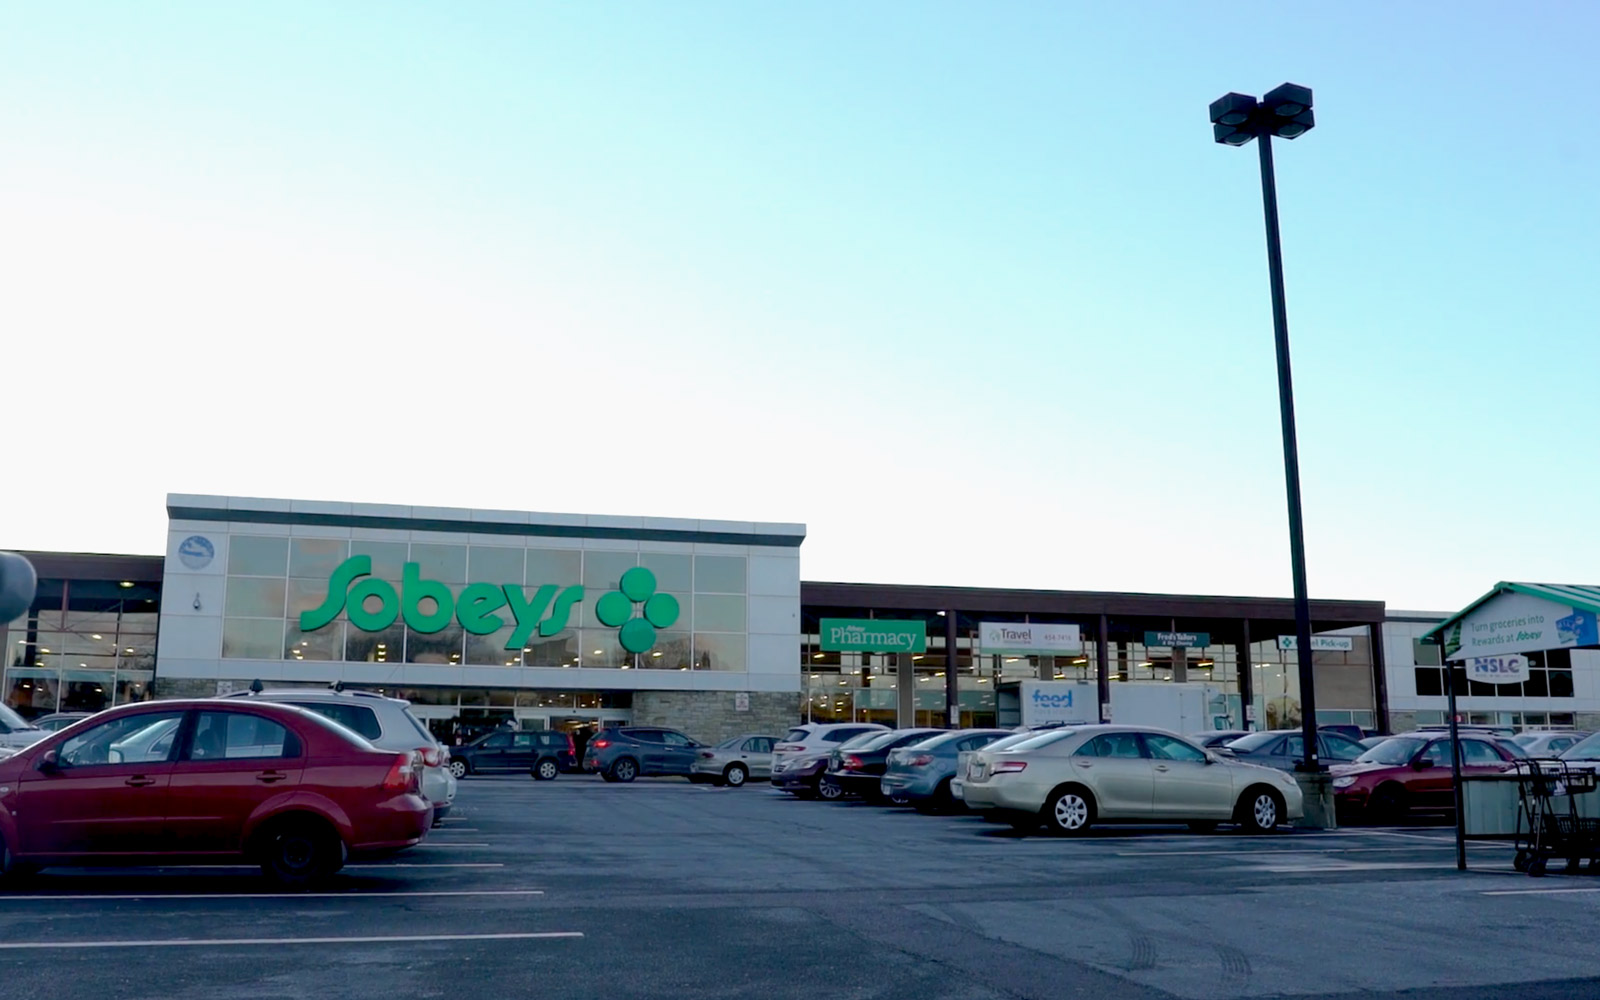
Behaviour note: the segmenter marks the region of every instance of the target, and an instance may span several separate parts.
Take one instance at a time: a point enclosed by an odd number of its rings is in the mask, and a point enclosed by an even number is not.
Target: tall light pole
[[[1286,82],[1261,98],[1229,92],[1209,106],[1215,142],[1237,147],[1258,140],[1275,337],[1290,537],[1304,753],[1300,769],[1312,772],[1321,770],[1317,747],[1310,618],[1306,579],[1301,496],[1281,248],[1271,141],[1273,136],[1293,140],[1314,127],[1311,89]]]

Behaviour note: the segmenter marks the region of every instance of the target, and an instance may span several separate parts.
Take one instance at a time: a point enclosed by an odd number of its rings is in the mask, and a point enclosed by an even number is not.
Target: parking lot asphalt
[[[0,995],[15,1000],[73,995],[138,998],[470,997],[651,998],[1095,998],[1353,997],[1592,997],[1600,994],[1600,943],[1587,930],[1600,915],[1600,878],[1516,876],[1503,844],[1472,845],[1468,874],[1456,872],[1450,829],[1425,826],[1243,836],[1226,831],[1196,836],[1178,827],[1111,828],[1080,839],[1023,837],[974,816],[929,816],[864,803],[800,801],[757,784],[730,790],[659,778],[621,786],[570,774],[547,784],[516,776],[464,780],[454,813],[421,847],[393,859],[348,867],[329,885],[311,893],[277,892],[250,869],[123,871],[54,870],[0,894]]]

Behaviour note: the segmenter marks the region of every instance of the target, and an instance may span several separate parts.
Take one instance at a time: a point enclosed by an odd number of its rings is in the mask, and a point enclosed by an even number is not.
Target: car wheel
[[[11,886],[26,879],[39,871],[40,867],[31,863],[18,861],[12,855],[9,845],[0,834],[0,886]]]
[[[841,799],[844,794],[842,787],[835,783],[824,781],[818,783],[817,793],[821,799],[829,801],[833,801]]]
[[[1393,783],[1378,786],[1374,792],[1369,804],[1369,814],[1375,822],[1388,825],[1400,823],[1406,816],[1408,809],[1405,788]]]
[[[1282,800],[1276,792],[1266,788],[1258,787],[1247,791],[1240,801],[1238,808],[1238,821],[1245,831],[1252,833],[1263,834],[1272,832],[1284,818],[1284,808]]]
[[[1059,791],[1047,801],[1043,817],[1052,831],[1070,836],[1082,834],[1090,828],[1094,819],[1094,807],[1092,797],[1084,788],[1070,787]]]
[[[618,760],[611,769],[611,775],[615,781],[626,783],[631,782],[638,776],[638,768],[636,763],[633,759],[624,757]]]
[[[465,759],[453,758],[449,764],[450,773],[458,780],[465,777],[470,771],[470,767]]]
[[[748,778],[748,772],[744,764],[734,763],[728,766],[721,779],[730,787],[741,787]]]
[[[1190,821],[1187,825],[1191,832],[1198,834],[1207,834],[1214,833],[1219,825],[1217,821],[1205,820],[1207,821]]]
[[[344,865],[345,845],[335,832],[324,823],[310,819],[292,819],[273,824],[260,840],[259,850],[262,872],[280,885],[291,888],[305,887],[331,875]]]
[[[559,775],[559,768],[556,761],[547,758],[538,762],[533,771],[533,775],[537,780],[546,781],[554,780]]]

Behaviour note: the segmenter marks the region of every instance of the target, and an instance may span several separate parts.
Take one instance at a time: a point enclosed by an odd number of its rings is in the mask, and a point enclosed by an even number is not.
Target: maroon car
[[[1379,822],[1395,822],[1414,812],[1454,812],[1451,750],[1448,734],[1420,732],[1395,736],[1366,751],[1352,763],[1330,766],[1338,812],[1342,815],[1367,818]],[[1496,773],[1512,768],[1515,758],[1489,736],[1461,735],[1462,767],[1463,776]]]
[[[415,752],[380,751],[353,732],[315,713],[283,704],[229,700],[145,702],[118,707],[87,718],[0,762],[0,878],[20,876],[51,865],[228,864],[247,859],[283,885],[300,886],[333,873],[351,856],[389,853],[420,843],[432,823],[432,806],[420,793],[420,761]]]

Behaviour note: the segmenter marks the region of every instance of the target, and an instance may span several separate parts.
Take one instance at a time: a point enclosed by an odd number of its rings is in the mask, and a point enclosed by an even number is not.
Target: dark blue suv
[[[629,782],[639,776],[676,775],[689,776],[698,749],[704,745],[675,730],[656,727],[629,726],[602,729],[587,743],[582,765],[584,771],[599,773],[604,780],[614,782]]]

